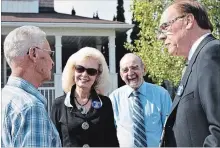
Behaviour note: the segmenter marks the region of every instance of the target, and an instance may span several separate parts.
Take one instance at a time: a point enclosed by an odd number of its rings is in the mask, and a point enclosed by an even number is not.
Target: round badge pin
[[[83,147],[89,147],[89,145],[88,144],[84,144]]]
[[[98,101],[92,101],[92,107],[96,109],[102,108],[101,107],[101,103]]]
[[[88,122],[83,122],[82,125],[82,129],[86,130],[90,127],[89,126]]]

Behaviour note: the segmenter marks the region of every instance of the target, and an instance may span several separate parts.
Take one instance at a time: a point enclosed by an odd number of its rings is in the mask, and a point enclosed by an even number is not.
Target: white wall
[[[6,0],[2,0],[1,5],[2,5],[1,12],[12,12],[16,13],[14,12],[25,13],[38,13],[39,11],[39,1],[37,0],[12,0],[14,1]]]

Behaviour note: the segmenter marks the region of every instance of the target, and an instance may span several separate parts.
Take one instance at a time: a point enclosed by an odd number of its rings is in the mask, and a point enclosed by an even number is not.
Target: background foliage
[[[133,0],[133,4],[131,8],[133,12],[134,20],[138,22],[139,24],[140,31],[138,35],[140,37],[134,41],[134,44],[129,43],[125,44],[128,49],[134,52],[142,58],[146,66],[149,76],[155,83],[160,84],[165,80],[169,80],[172,84],[177,85],[181,78],[182,69],[183,69],[185,61],[181,58],[168,55],[167,50],[163,48],[162,44],[159,40],[158,42],[155,31],[158,26],[160,17],[164,8],[166,4],[170,2],[169,0]],[[208,13],[215,28],[214,35],[218,38],[220,37],[219,33],[220,29],[220,0],[200,0],[208,9]]]

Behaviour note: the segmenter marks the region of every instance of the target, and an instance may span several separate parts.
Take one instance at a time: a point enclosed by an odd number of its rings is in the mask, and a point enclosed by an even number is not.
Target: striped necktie
[[[139,98],[138,95],[139,92],[135,91],[133,93],[134,98],[133,96],[134,101],[133,110],[133,124],[134,140],[134,146],[139,147],[147,147],[147,143],[145,127],[144,120],[144,110]]]

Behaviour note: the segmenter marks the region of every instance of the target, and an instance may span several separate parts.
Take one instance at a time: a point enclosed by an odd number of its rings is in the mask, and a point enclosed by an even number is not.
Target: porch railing
[[[48,113],[50,113],[52,104],[52,102],[55,98],[55,87],[39,87],[38,90],[44,95],[47,100],[47,109]]]

